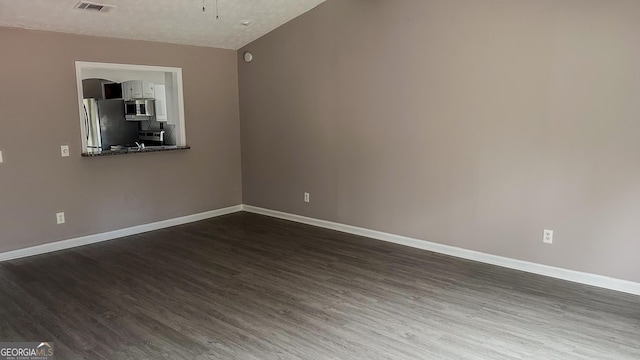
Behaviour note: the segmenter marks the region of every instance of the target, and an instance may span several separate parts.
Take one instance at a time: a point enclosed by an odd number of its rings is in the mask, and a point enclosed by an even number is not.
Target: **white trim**
[[[113,231],[54,242],[27,248],[1,253],[0,254],[0,262],[15,259],[42,254],[75,247],[106,241],[128,236],[175,226],[207,219],[241,211],[242,211],[242,204],[230,207],[224,208],[191,215],[161,221],[127,228]]]
[[[382,232],[354,226],[316,219],[248,205],[243,205],[242,210],[249,212],[301,223],[334,230],[416,248],[470,260],[555,278],[617,291],[633,294],[640,295],[640,283],[608,277],[600,275],[576,271],[513,259],[465,249],[426,241]]]
[[[593,274],[528,262],[484,253],[426,241],[338,223],[247,205],[237,205],[230,207],[161,221],[103,233],[91,235],[0,253],[0,262],[47,253],[138,234],[216,217],[237,212],[244,211],[334,230],[443,254],[536,274],[636,295],[640,295],[640,283]]]
[[[81,62],[76,61],[75,66],[76,73],[77,91],[78,107],[80,123],[80,127],[81,135],[80,133],[81,142],[81,146],[82,152],[88,151],[87,150],[86,125],[85,121],[86,121],[85,117],[83,99],[84,98],[82,82],[82,69]]]
[[[95,62],[79,61],[75,61],[76,67],[85,68],[100,69],[117,70],[140,71],[165,72],[176,73],[182,70],[178,67],[168,67],[148,65],[127,64],[113,63]]]
[[[177,90],[178,106],[178,114],[179,124],[175,127],[179,130],[177,142],[183,146],[186,146],[186,134],[185,113],[183,89],[183,84],[182,69],[179,68],[177,72],[172,73],[173,79],[175,83],[175,90]]]

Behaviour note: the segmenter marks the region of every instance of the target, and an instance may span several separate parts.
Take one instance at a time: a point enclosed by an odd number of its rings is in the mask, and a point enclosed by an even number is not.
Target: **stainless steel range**
[[[165,130],[140,130],[139,133],[139,140],[147,145],[164,145],[164,138]]]

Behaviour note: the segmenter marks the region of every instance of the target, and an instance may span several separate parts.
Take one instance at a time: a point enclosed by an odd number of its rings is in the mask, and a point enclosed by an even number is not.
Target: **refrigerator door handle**
[[[89,126],[89,121],[88,112],[85,104],[83,104],[83,106],[85,117],[85,124],[86,136],[87,142],[89,139],[89,135],[90,131]]]

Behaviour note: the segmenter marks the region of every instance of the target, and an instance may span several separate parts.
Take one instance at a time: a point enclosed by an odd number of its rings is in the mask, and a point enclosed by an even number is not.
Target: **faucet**
[[[146,144],[142,143],[135,142],[136,146],[137,144],[138,150],[142,150],[145,149],[145,145]]]

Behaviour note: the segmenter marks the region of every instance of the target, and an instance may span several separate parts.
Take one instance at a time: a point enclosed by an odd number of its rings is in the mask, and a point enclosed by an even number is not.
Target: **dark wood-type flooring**
[[[640,297],[590,287],[336,232],[247,213],[238,213],[219,218],[92,245],[0,264],[0,341],[55,341],[57,359],[542,359],[640,359]]]

